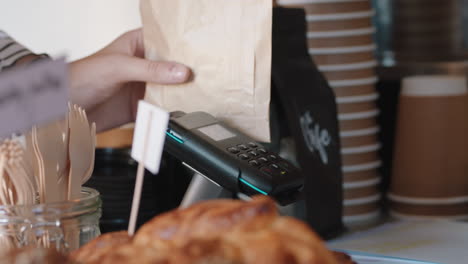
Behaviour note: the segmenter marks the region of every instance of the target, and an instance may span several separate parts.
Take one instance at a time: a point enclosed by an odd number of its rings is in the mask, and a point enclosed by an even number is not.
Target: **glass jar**
[[[36,246],[56,249],[63,253],[67,253],[76,249],[100,235],[99,222],[101,215],[101,201],[99,192],[91,188],[83,187],[81,193],[81,198],[76,200],[46,204],[11,206],[0,206],[0,254],[8,249],[29,246]]]

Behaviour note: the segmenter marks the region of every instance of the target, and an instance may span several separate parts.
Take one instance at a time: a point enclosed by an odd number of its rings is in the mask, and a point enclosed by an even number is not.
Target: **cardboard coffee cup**
[[[374,44],[370,44],[368,45],[350,46],[342,47],[338,47],[316,48],[309,48],[309,54],[313,55],[334,55],[341,54],[341,55],[357,53],[362,52],[370,51],[374,52],[376,49],[376,45]],[[311,32],[308,33],[311,34],[315,34],[317,33]]]
[[[369,85],[358,85],[346,87],[333,87],[333,90],[336,96],[339,97],[355,96],[359,96],[367,94],[372,94],[376,92],[376,90],[375,85],[371,84],[367,84]]]
[[[342,162],[343,166],[350,166],[358,164],[367,163],[374,161],[379,159],[379,156],[378,151],[370,151],[368,152],[357,153],[347,154],[342,154]]]
[[[446,20],[426,21],[422,21],[415,19],[412,21],[407,21],[411,23],[405,25],[401,24],[397,25],[394,30],[395,35],[404,34],[404,35],[419,34],[440,34],[449,33],[453,34],[461,29],[461,24],[459,20],[453,19],[451,18]]]
[[[345,201],[350,200],[355,200],[368,197],[373,197],[379,195],[379,191],[376,186],[368,186],[370,187],[366,187],[357,189],[345,189],[344,192]]]
[[[422,8],[431,6],[435,6],[438,7],[442,5],[457,5],[457,0],[394,0],[393,2],[395,6],[402,7],[400,8],[411,7],[417,7]]]
[[[342,148],[354,148],[364,146],[371,146],[377,144],[379,141],[378,137],[377,132],[374,134],[361,136],[349,137],[340,137],[340,143]]]
[[[431,50],[445,50],[445,52],[437,53],[430,52],[426,49],[421,49],[417,52],[412,52],[410,49],[402,51],[400,50],[394,52],[394,56],[395,60],[403,63],[406,62],[412,63],[416,62],[421,63],[429,63],[451,61],[455,61],[461,58],[466,58],[466,56],[456,49],[451,51],[451,48],[434,48]]]
[[[365,204],[353,206],[347,206],[343,207],[343,215],[346,216],[350,216],[367,214],[373,212],[377,211],[380,209],[378,203],[374,202],[372,203]]]
[[[341,53],[323,54],[325,53],[320,54],[316,53],[311,55],[315,63],[319,65],[342,64],[356,63],[365,61],[374,60],[375,56],[373,49],[369,51],[362,51],[350,53]]]
[[[314,32],[331,31],[351,29],[367,28],[372,26],[371,16],[367,17],[364,17],[352,19],[345,19],[327,20],[323,20],[307,21],[307,28],[309,32]]]
[[[362,95],[351,96],[337,97],[335,101],[339,104],[347,104],[356,103],[371,102],[376,100],[380,97],[378,93],[374,93],[370,94]],[[354,80],[345,80],[341,81],[331,81],[329,82],[332,87],[337,84],[340,83],[352,82]]]
[[[393,164],[393,172],[390,189],[393,194],[409,197],[417,197],[436,198],[468,196],[468,122],[466,122],[466,114],[468,110],[468,96],[465,77],[453,76],[416,76],[403,79],[399,107]]]
[[[350,182],[357,182],[371,180],[380,177],[378,172],[377,169],[368,169],[370,170],[365,170],[350,172],[343,173],[343,180],[345,183]]]
[[[446,204],[415,204],[405,203],[390,201],[390,207],[392,211],[398,213],[406,215],[434,216],[441,217],[452,217],[457,216],[468,215],[468,202],[464,203]]]
[[[363,69],[355,69],[339,71],[326,71],[322,72],[326,79],[331,81],[335,80],[354,79],[359,79],[368,78],[374,76],[375,76],[375,69],[373,68],[365,68]]]
[[[372,109],[372,110],[360,112],[340,113],[338,115],[338,120],[340,121],[353,120],[366,119],[371,118],[375,118],[379,115],[380,111],[381,110],[376,109]]]
[[[326,14],[341,13],[354,12],[367,11],[372,9],[370,0],[331,0],[327,1],[319,0],[300,0],[302,1],[294,0],[281,0],[277,2],[284,6],[291,7],[304,8],[307,14]]]
[[[377,31],[373,26],[368,28],[354,29],[332,31],[320,32],[307,32],[308,46],[312,48],[322,48],[337,47],[358,46],[369,45],[374,43],[373,34]]]
[[[379,191],[377,186],[380,182],[380,178],[375,178],[364,181],[356,182],[344,182],[343,187],[343,196],[345,200],[350,200],[359,199],[364,197],[368,197],[380,195],[380,191]]]
[[[367,51],[368,52],[363,52],[344,54],[319,55],[311,55],[313,59],[317,64],[324,65],[334,64],[349,63],[354,63],[372,59],[376,58],[373,52]]]
[[[322,72],[344,71],[355,70],[364,69],[375,68],[378,64],[379,63],[375,60],[372,60],[368,61],[361,62],[355,63],[345,64],[325,65],[317,65],[318,69]],[[371,44],[367,45],[360,45],[363,46],[371,46]],[[310,50],[315,50],[312,48],[310,48]],[[343,48],[345,47],[341,47],[339,48]],[[373,77],[375,76],[374,74]]]
[[[398,39],[394,40],[394,45],[395,49],[424,47],[425,48],[435,48],[439,47],[442,48],[458,47],[459,43],[463,41],[463,34],[460,30],[456,32],[443,32],[436,34],[430,32],[426,33],[417,33],[400,34]]]
[[[354,229],[352,228],[357,228],[368,227],[376,224],[380,221],[381,215],[381,214],[380,210],[375,210],[375,211],[363,214],[360,214],[352,215],[347,212],[349,215],[344,215],[343,217],[343,221],[347,228]]]
[[[350,131],[367,129],[372,128],[377,126],[377,122],[376,118],[372,117],[374,118],[359,119],[351,120],[341,120],[339,121],[339,125],[340,131]]]
[[[440,62],[446,62],[448,57],[449,56],[453,56],[454,54],[458,54],[458,57],[452,58],[456,61],[467,56],[462,51],[462,44],[453,42],[441,43],[440,45],[437,43],[431,43],[427,42],[426,44],[420,46],[416,45],[410,46],[411,45],[399,47],[394,49],[395,57],[398,58],[421,58],[425,61],[429,61],[432,60],[436,62],[438,60],[434,60],[434,58],[441,58]],[[441,53],[434,54],[433,50],[441,50]],[[426,57],[426,59],[423,58]]]
[[[360,79],[364,79],[371,78],[375,76],[375,68],[377,65],[377,61],[373,60],[369,61],[355,63],[343,64],[319,65],[318,66],[319,71],[321,71],[329,81],[346,80]]]
[[[339,88],[348,88],[356,86],[362,86],[373,85],[377,83],[378,79],[375,75],[372,77],[360,79],[340,80],[329,81],[329,85],[334,89]],[[375,90],[373,92],[368,94],[377,94]],[[322,68],[326,66],[320,66]],[[363,95],[358,95],[361,96],[365,96]],[[367,100],[368,101],[371,99]]]
[[[308,47],[313,48],[339,47],[353,46],[357,46],[368,45],[374,43],[373,36],[373,31],[369,32],[364,32],[363,34],[338,36],[322,37],[314,36],[316,37],[309,37],[307,40]]]
[[[363,129],[351,130],[344,131],[340,131],[340,138],[358,137],[362,137],[376,134],[380,131],[380,127],[378,126],[374,126],[376,127],[371,127]]]
[[[368,213],[379,210],[379,203],[381,196],[380,194],[376,194],[374,195],[369,196],[353,199],[347,199],[343,200],[343,214],[346,215],[358,215]]]
[[[426,55],[432,56],[439,55],[437,54],[433,54],[435,49],[439,50],[441,54],[449,54],[458,51],[462,50],[463,46],[463,36],[461,32],[451,34],[441,33],[413,33],[410,35],[399,34],[399,39],[394,42],[394,49],[396,53],[405,53],[409,55],[413,53],[417,55],[428,54]]]
[[[394,16],[397,21],[400,18],[410,18],[414,19],[423,18],[430,18],[428,17],[437,18],[439,20],[452,17],[455,14],[457,14],[457,6],[448,4],[441,4],[437,5],[416,5],[410,6],[408,5],[399,7],[398,12],[395,12]]]
[[[361,19],[365,18],[368,19],[372,19],[372,18],[375,14],[376,13],[374,9],[370,9],[372,10],[368,10],[356,12],[336,13],[326,14],[307,14],[306,19],[307,22],[318,22],[339,21],[347,21],[355,19]],[[339,30],[343,28],[341,28],[336,29]]]
[[[367,111],[357,112],[339,113],[338,116],[340,131],[343,132],[350,130],[360,130],[373,128],[377,127],[376,117],[379,115],[379,109],[373,109]],[[340,97],[336,99],[338,104],[352,103],[357,103],[366,102],[370,100],[375,100],[378,98],[378,94],[373,94],[369,95],[357,96],[344,97]]]
[[[418,221],[437,220],[441,220],[441,219],[445,220],[458,221],[464,221],[468,220],[468,214],[464,215],[445,216],[441,217],[442,216],[437,216],[431,215],[433,216],[421,215],[416,215],[404,214],[402,213],[389,210],[389,215],[392,219],[404,221]]]
[[[376,102],[374,101],[369,101],[369,102],[349,103],[345,103],[339,104],[337,105],[338,113],[344,113],[359,112],[363,112],[370,111],[376,109],[377,109]]]
[[[363,188],[371,186],[375,186],[381,183],[381,179],[380,175],[376,174],[370,178],[362,180],[357,180],[359,181],[353,180],[355,181],[349,181],[348,179],[344,179],[343,184],[343,189],[345,190],[354,189]]]
[[[381,160],[377,160],[372,162],[367,163],[352,165],[348,165],[342,166],[342,170],[345,175],[348,174],[352,173],[365,171],[377,169],[382,165],[382,161]]]
[[[341,150],[341,154],[344,155],[361,154],[363,153],[374,152],[378,151],[381,147],[381,144],[378,142],[372,142],[371,144],[365,145],[361,145],[350,147],[342,147]]]

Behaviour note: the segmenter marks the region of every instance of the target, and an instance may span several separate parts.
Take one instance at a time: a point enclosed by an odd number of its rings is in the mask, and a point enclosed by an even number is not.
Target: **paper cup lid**
[[[367,0],[277,0],[278,4],[283,5],[305,4],[309,4],[326,3],[335,3],[352,2],[356,2],[369,1]]]
[[[322,65],[318,65],[318,69],[323,72],[338,71],[354,70],[365,69],[376,67],[379,63],[375,60],[371,60],[373,61],[359,62],[360,63],[341,64]]]
[[[362,52],[375,51],[376,49],[376,45],[374,44],[369,44],[371,45],[354,46],[330,48],[309,48],[308,52],[312,55],[326,55],[341,54],[358,53]]]
[[[359,79],[342,80],[336,81],[329,81],[329,85],[334,88],[338,88],[352,86],[365,85],[369,85],[376,84],[378,80],[378,79],[375,75],[374,77]]]
[[[373,17],[375,14],[375,10],[368,10],[370,11],[351,12],[341,13],[327,14],[307,15],[306,18],[307,22],[325,21],[336,20],[341,20],[358,19],[362,18]]]
[[[340,132],[340,136],[341,138],[356,137],[372,135],[376,134],[380,131],[380,127],[376,126],[377,127],[373,127],[365,129],[356,130],[342,131]]]
[[[361,188],[378,185],[381,181],[381,178],[379,177],[375,177],[377,178],[362,181],[344,182],[343,184],[343,188],[346,189],[352,189]]]
[[[346,37],[353,36],[368,35],[373,34],[377,31],[374,27],[371,27],[367,28],[354,29],[346,30],[331,31],[317,32],[307,32],[307,38],[311,39],[320,38],[325,38]]]
[[[401,220],[429,220],[440,219],[459,220],[467,220],[468,218],[468,214],[464,215],[443,216],[435,216],[415,215],[405,214],[390,210],[390,216],[391,216],[396,219]]]
[[[402,88],[401,95],[406,96],[455,96],[467,94],[467,81],[466,77],[462,76],[436,75],[429,75],[425,76],[417,76],[407,77],[403,79],[402,84]]]
[[[451,197],[441,198],[420,198],[410,197],[398,195],[391,193],[388,194],[388,199],[392,201],[397,202],[409,204],[422,205],[450,205],[464,203],[468,203],[468,196]]]
[[[382,164],[383,163],[379,160],[380,161],[375,161],[373,162],[355,165],[346,166],[342,166],[342,169],[343,173],[350,173],[354,172],[365,171],[379,168]]]
[[[342,155],[357,154],[366,153],[376,151],[380,149],[381,148],[381,144],[379,143],[376,144],[363,146],[356,147],[344,148],[341,149],[341,153]]]

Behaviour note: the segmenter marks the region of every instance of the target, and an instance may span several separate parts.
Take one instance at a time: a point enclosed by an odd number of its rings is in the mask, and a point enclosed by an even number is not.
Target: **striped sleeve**
[[[25,56],[33,54],[32,52],[20,44],[10,37],[4,32],[0,30],[0,71],[4,70],[12,66],[19,60]]]

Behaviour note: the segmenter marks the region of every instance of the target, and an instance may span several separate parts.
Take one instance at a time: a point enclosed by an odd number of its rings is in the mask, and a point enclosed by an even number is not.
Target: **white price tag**
[[[46,60],[35,63],[26,67],[11,70],[0,73],[0,137],[7,136],[13,133],[22,132],[31,128],[32,126],[56,120],[64,116],[67,110],[68,94],[68,74],[67,65],[63,59],[61,60]]]
[[[139,101],[138,109],[133,142],[132,153],[132,157],[139,162],[143,163],[146,168],[154,174],[158,173],[165,140],[166,132],[169,120],[169,113],[151,104],[144,101]]]

